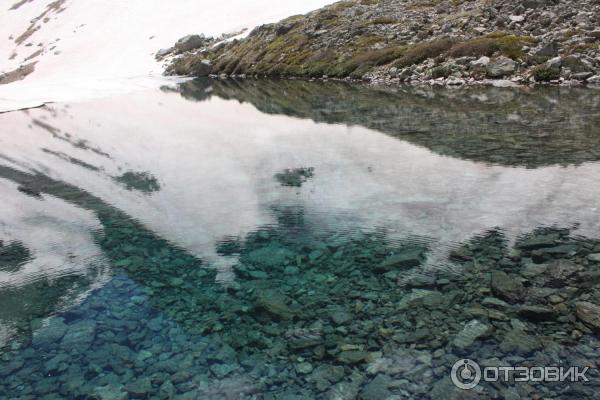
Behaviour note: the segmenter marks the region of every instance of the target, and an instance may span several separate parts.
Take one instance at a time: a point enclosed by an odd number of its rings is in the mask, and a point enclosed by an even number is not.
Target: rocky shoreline
[[[492,84],[498,86],[541,84],[559,84],[563,85],[600,84],[600,31],[597,27],[600,19],[600,4],[594,0],[557,1],[533,0],[517,3],[504,0],[487,1],[435,0],[355,0],[338,2],[303,16],[293,16],[277,23],[257,27],[244,38],[224,38],[216,39],[193,35],[181,39],[170,49],[160,51],[157,57],[165,62],[165,73],[171,75],[227,77],[284,77],[288,78],[357,80],[390,85],[402,83],[440,85]]]

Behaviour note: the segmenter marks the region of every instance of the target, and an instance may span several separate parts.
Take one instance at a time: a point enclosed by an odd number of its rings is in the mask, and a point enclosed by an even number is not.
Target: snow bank
[[[43,0],[3,2],[0,15],[0,74],[10,72],[24,65],[33,64],[34,71],[21,80],[0,85],[0,112],[37,106],[47,102],[70,101],[97,97],[140,88],[154,87],[164,84],[161,65],[153,59],[159,49],[171,46],[178,38],[191,33],[202,33],[213,36],[278,20],[287,16],[307,12],[334,1],[328,0],[283,1],[269,0],[231,0],[224,2],[210,2],[203,0],[178,0],[174,1],[146,0],[113,1],[91,0]]]

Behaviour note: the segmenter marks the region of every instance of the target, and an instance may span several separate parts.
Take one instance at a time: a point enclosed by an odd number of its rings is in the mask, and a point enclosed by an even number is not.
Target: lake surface
[[[575,88],[409,88],[381,89],[330,82],[206,80],[110,98],[0,114],[0,398],[21,399],[297,399],[600,398],[600,321],[600,90]],[[483,366],[587,366],[589,382],[483,382],[467,392],[452,385],[451,370],[456,361],[467,357]]]

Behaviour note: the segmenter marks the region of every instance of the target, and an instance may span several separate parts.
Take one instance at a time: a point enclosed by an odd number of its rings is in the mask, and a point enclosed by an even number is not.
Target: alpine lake
[[[275,400],[326,399],[600,399],[600,181],[600,90],[592,88],[397,87],[381,88],[332,82],[200,79],[155,90],[0,114],[0,399],[271,399]],[[586,382],[553,382],[502,380],[460,390],[451,380],[452,366],[460,359],[472,359],[481,366],[525,366],[588,367]]]

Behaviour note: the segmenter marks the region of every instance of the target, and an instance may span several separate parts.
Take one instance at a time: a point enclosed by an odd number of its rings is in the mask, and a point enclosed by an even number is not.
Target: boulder
[[[383,262],[373,268],[378,272],[386,272],[395,269],[406,269],[415,267],[421,264],[422,260],[423,250],[419,248],[413,248],[409,249],[402,249],[399,253],[389,256],[383,260]]]
[[[166,56],[170,54],[174,51],[174,48],[172,46],[171,48],[161,49],[156,53],[155,58],[158,60],[160,60]]]
[[[188,74],[194,76],[201,77],[210,75],[212,71],[212,63],[208,60],[204,59],[202,60],[192,60],[189,65],[189,70]]]
[[[181,38],[175,43],[174,48],[176,54],[180,54],[192,50],[202,47],[205,43],[205,37],[202,35],[188,35]]]
[[[388,388],[388,387],[392,380],[391,378],[385,375],[379,374],[370,382],[364,386],[360,394],[363,400],[375,400],[386,399],[393,395]]]
[[[568,280],[572,277],[577,273],[583,270],[583,267],[568,260],[563,259],[559,259],[553,261],[549,263],[547,269],[547,273],[549,278],[548,282],[548,286],[557,288],[561,288],[566,286]]]
[[[525,288],[518,279],[517,277],[508,275],[502,271],[494,271],[491,276],[491,288],[495,296],[511,303],[515,303],[521,300],[525,293]]]
[[[561,67],[561,61],[560,57],[556,57],[549,60],[545,63],[537,66],[532,69],[532,76],[539,82],[556,80],[560,77]]]
[[[469,347],[477,340],[482,337],[486,336],[491,330],[492,327],[477,320],[470,320],[464,327],[456,336],[453,342],[454,346],[460,349],[464,349]]]
[[[520,329],[515,328],[506,333],[504,338],[500,345],[501,350],[511,355],[517,354],[523,356],[530,354],[534,351],[540,349],[542,345],[541,341],[536,337],[528,334]]]
[[[486,67],[487,75],[490,78],[498,78],[511,75],[515,72],[517,67],[517,63],[511,59],[504,56],[500,56],[490,60]]]
[[[556,42],[549,42],[542,45],[541,48],[534,53],[534,59],[539,63],[547,61],[549,59],[557,56],[559,51],[558,46]]]
[[[576,317],[587,325],[593,328],[598,331],[600,331],[600,306],[589,302],[577,302],[576,305]]]
[[[600,84],[600,75],[595,75],[588,78],[587,78],[586,82],[593,84]]]

